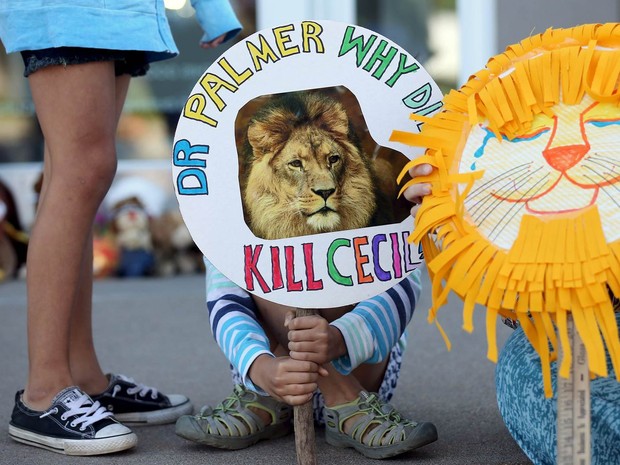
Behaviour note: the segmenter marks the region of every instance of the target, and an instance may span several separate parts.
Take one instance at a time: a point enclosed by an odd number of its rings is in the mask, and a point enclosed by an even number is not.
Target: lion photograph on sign
[[[240,177],[244,214],[249,228],[258,237],[265,239],[278,239],[387,224],[404,220],[408,210],[398,208],[396,174],[407,163],[407,158],[395,151],[382,148],[370,137],[357,101],[351,92],[342,87],[263,96],[252,101],[241,110],[237,119],[237,139],[240,158]]]

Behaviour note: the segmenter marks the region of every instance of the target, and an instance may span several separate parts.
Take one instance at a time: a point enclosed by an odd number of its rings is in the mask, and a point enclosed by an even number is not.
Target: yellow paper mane
[[[413,183],[431,183],[433,193],[424,199],[417,215],[411,242],[421,242],[432,283],[433,302],[428,321],[435,321],[436,313],[452,290],[464,300],[464,329],[472,332],[474,305],[479,304],[487,307],[488,358],[497,362],[496,329],[497,315],[518,320],[541,359],[546,396],[551,397],[550,362],[554,359],[559,336],[564,355],[559,374],[568,378],[571,360],[566,317],[570,313],[587,350],[590,370],[594,375],[607,376],[605,350],[609,352],[617,376],[620,381],[620,340],[608,289],[620,297],[620,241],[608,243],[604,234],[596,205],[568,214],[560,214],[545,218],[529,215],[523,216],[517,237],[510,249],[499,248],[482,235],[466,214],[464,200],[481,172],[459,173],[459,162],[468,135],[472,127],[483,122],[500,140],[503,136],[511,140],[527,132],[537,114],[553,115],[552,107],[557,104],[575,105],[587,94],[596,101],[618,104],[620,97],[618,86],[620,71],[620,24],[581,25],[568,29],[551,29],[507,48],[505,52],[490,59],[485,68],[472,76],[459,90],[450,92],[445,98],[442,111],[430,118],[412,114],[411,119],[424,123],[419,134],[394,131],[390,140],[427,148],[424,155],[409,162],[401,174],[399,182],[410,168],[425,162],[435,167],[431,175],[413,179],[403,186],[401,192]]]

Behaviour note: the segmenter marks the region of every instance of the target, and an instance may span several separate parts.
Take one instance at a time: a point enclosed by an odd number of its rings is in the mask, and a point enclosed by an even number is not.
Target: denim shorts
[[[48,66],[61,65],[65,66],[92,62],[107,61],[115,61],[115,71],[116,77],[127,73],[133,77],[145,75],[149,68],[149,64],[146,57],[146,53],[142,51],[130,51],[99,49],[75,47],[59,47],[57,48],[52,48],[28,51],[22,51],[21,54],[25,65],[24,76],[27,77],[38,70]]]

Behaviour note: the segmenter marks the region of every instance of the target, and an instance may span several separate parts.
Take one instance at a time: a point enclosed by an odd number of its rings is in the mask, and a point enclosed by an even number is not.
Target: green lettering
[[[352,40],[352,35],[355,28],[352,26],[348,26],[345,32],[338,56],[339,58],[355,48],[356,52],[356,59],[357,67],[360,67],[365,57],[372,47],[377,36],[373,35],[370,36],[367,43],[364,43],[364,39],[363,36],[358,36]]]
[[[377,79],[381,78],[397,52],[397,49],[391,45],[388,51],[384,56],[382,53],[387,45],[387,41],[381,40],[379,44],[366,64],[363,68],[366,71],[370,72],[377,62],[381,63],[380,64],[372,75],[374,77]]]
[[[334,256],[338,248],[345,246],[350,248],[351,244],[350,240],[341,238],[335,240],[331,243],[327,253],[328,274],[332,280],[338,284],[349,286],[353,286],[353,281],[351,276],[343,276],[338,270],[334,262]]]
[[[418,64],[414,63],[408,66],[406,64],[407,58],[406,54],[401,53],[400,56],[398,68],[396,72],[392,76],[386,83],[389,87],[393,87],[394,85],[401,76],[405,74],[417,71],[419,68]]]

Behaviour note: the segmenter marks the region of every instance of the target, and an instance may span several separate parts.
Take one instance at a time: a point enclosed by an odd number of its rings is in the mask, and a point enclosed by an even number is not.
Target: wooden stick
[[[557,391],[557,465],[591,465],[591,403],[590,382],[587,355],[584,344],[579,335],[573,321],[572,315],[568,315],[567,322],[572,359],[570,374],[568,380],[559,376],[559,362],[558,360]]]
[[[294,429],[297,461],[297,465],[317,465],[315,443],[315,435],[313,409],[313,405],[312,400],[305,404],[294,407]],[[313,315],[318,314],[318,310],[297,308],[295,315],[296,317]]]

